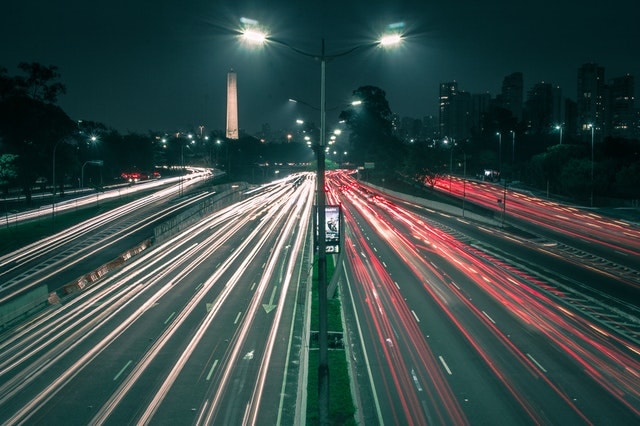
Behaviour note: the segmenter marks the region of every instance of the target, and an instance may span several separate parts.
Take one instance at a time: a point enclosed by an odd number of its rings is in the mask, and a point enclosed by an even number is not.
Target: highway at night
[[[97,270],[104,264],[153,236],[153,227],[213,196],[211,192],[202,190],[190,197],[180,197],[184,190],[201,184],[212,176],[209,172],[197,171],[184,178],[173,178],[112,190],[102,194],[71,199],[56,205],[56,212],[73,209],[118,197],[130,197],[137,191],[153,191],[150,195],[142,196],[122,206],[105,212],[98,216],[0,257],[0,304],[38,287],[44,287],[48,291],[55,291],[88,272]],[[51,216],[51,205],[46,208],[15,214],[14,221],[38,220],[40,225],[45,227],[53,220]]]
[[[243,422],[273,424],[283,417],[285,423],[291,423],[295,413],[298,379],[295,364],[287,362],[290,352],[300,353],[303,311],[297,306],[306,299],[298,284],[307,281],[310,269],[308,220],[313,199],[313,180],[304,175],[291,180],[270,184],[248,192],[245,200],[218,211],[136,258],[76,296],[25,324],[0,343],[0,422],[4,424],[114,424],[137,423],[164,424],[239,424]]]
[[[344,174],[332,174],[329,187],[332,202],[342,204],[347,235],[342,264],[338,265],[347,319],[349,346],[360,393],[361,417],[367,424],[467,424],[633,424],[640,414],[640,332],[637,276],[609,263],[607,270],[600,270],[589,256],[578,263],[575,256],[564,256],[536,235],[473,222],[387,196],[363,185]],[[621,251],[631,252],[626,262],[638,263],[638,231],[626,226],[621,234],[631,236],[620,243]],[[608,225],[603,217],[600,227],[623,228],[618,224]],[[609,245],[617,244],[615,235],[602,243]],[[631,298],[619,299],[616,295],[625,294]],[[575,237],[580,228],[569,231]]]
[[[340,254],[332,254],[345,323],[344,342],[351,369],[357,421],[366,424],[636,424],[640,416],[640,231],[633,225],[511,192],[507,220],[499,214],[483,218],[468,211],[434,209],[428,201],[369,187],[344,171],[327,172],[327,203],[342,205],[343,240]],[[0,424],[294,424],[304,417],[306,374],[317,366],[305,364],[305,352],[309,350],[309,307],[312,258],[311,230],[315,183],[313,174],[305,173],[243,191],[242,200],[214,211],[172,233],[85,288],[3,335],[0,341]],[[92,243],[75,257],[68,253],[79,241],[59,246],[53,240],[6,256],[2,277],[12,277],[5,296],[30,282],[45,283],[43,276],[76,273],[98,250],[128,233],[131,223],[120,232],[90,233]],[[465,186],[467,202],[495,202],[497,186],[452,180]],[[194,194],[170,205],[202,201],[204,194]],[[105,222],[123,220],[115,211]]]

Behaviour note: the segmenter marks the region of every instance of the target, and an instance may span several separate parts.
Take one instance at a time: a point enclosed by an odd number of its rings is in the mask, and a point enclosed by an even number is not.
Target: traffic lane
[[[453,191],[459,196],[479,203],[498,212],[503,212],[528,224],[536,224],[548,229],[552,229],[559,234],[570,234],[575,238],[582,238],[585,242],[605,245],[611,250],[615,250],[636,257],[640,254],[640,247],[637,243],[640,239],[640,229],[628,223],[609,218],[590,211],[542,199],[508,189],[498,185],[481,182],[473,182],[461,183],[459,179],[454,179]]]
[[[299,223],[288,244],[289,261],[283,270],[284,280],[290,280],[286,288],[283,284],[279,297],[272,304],[271,299],[273,292],[265,294],[262,307],[273,310],[274,316],[279,316],[273,346],[263,387],[264,391],[259,400],[259,423],[272,424],[294,424],[297,420],[296,413],[301,407],[299,403],[307,395],[304,390],[299,389],[301,368],[308,368],[302,357],[309,343],[304,337],[308,336],[304,321],[307,310],[311,308],[307,303],[307,296],[310,291],[311,279],[310,275],[312,266],[311,262],[312,254],[311,223],[303,218],[311,216],[302,214],[298,216]],[[282,282],[280,272],[278,281]]]
[[[564,227],[562,218],[556,217],[548,222],[542,223],[532,220],[536,217],[509,215],[510,211],[507,207],[508,223],[503,229],[507,232],[513,232],[515,238],[529,239],[532,245],[539,245],[554,250],[554,246],[564,250],[566,256],[572,256],[575,261],[583,260],[597,262],[598,258],[602,259],[597,267],[607,267],[606,263],[611,262],[635,270],[634,279],[636,287],[640,282],[640,248],[637,240],[625,250],[620,250],[614,245],[609,244],[606,240],[602,242],[594,241],[591,237],[595,229],[606,226],[607,221],[612,227],[619,228],[618,232],[627,237],[629,233],[640,232],[629,225],[616,220],[598,216],[596,224],[590,226],[585,233],[574,233],[570,227]],[[451,215],[393,197],[393,202],[417,213],[434,216],[444,223],[459,222],[468,222],[468,220],[457,215]],[[590,220],[592,212],[581,212],[582,216],[577,219],[584,222]],[[559,206],[557,207],[572,210],[578,210],[570,207]],[[629,250],[635,251],[636,255],[630,254]],[[611,241],[615,243],[616,239],[612,237]]]
[[[589,293],[590,289],[596,290],[592,295],[599,299],[608,295],[610,302],[615,305],[615,299],[622,301],[640,300],[640,287],[635,274],[624,266],[616,267],[616,264],[603,265],[601,260],[590,256],[569,246],[563,246],[552,240],[542,238],[538,235],[512,228],[501,229],[488,226],[414,205],[398,202],[409,210],[424,217],[424,223],[439,222],[454,232],[457,238],[481,250],[488,250],[516,263],[547,275],[553,274],[554,281],[560,281],[565,289],[576,287],[577,291]],[[626,311],[623,306],[618,305],[617,308]],[[639,261],[633,261],[629,266]]]
[[[63,339],[69,339],[73,341],[95,332],[99,320],[118,308],[132,297],[143,297],[142,293],[149,291],[147,287],[163,274],[170,278],[177,276],[176,268],[187,259],[186,258],[201,240],[189,240],[193,237],[179,236],[180,245],[174,245],[167,249],[138,258],[122,270],[67,300],[58,308],[48,312],[29,325],[18,330],[6,341],[2,343],[3,374],[5,380],[19,368],[26,371],[29,359],[37,356],[36,348],[40,347],[40,351],[51,350],[58,345],[57,351],[65,350]],[[163,262],[159,272],[153,272],[154,263]],[[132,284],[119,279],[122,275],[136,281]],[[12,360],[19,356],[21,357],[19,364]],[[13,362],[13,368],[8,368],[8,363]],[[224,238],[216,238],[216,242],[221,242]],[[72,333],[80,333],[78,337],[73,337]],[[131,292],[131,285],[137,286]]]
[[[218,323],[220,314],[226,319],[225,324],[233,317],[234,324],[237,324],[238,330],[234,331],[234,336],[241,336],[239,340],[229,337],[229,342],[233,343],[229,357],[225,360],[221,360],[220,371],[224,371],[222,378],[226,379],[232,376],[230,372],[238,356],[238,351],[242,345],[243,335],[239,330],[247,324],[247,318],[251,318],[252,313],[242,314],[243,309],[229,313],[229,309],[233,310],[239,306],[245,306],[233,301],[238,290],[245,297],[241,289],[246,280],[245,276],[255,268],[260,268],[259,259],[264,258],[272,246],[271,242],[280,231],[279,219],[272,220],[268,215],[260,219],[260,223],[254,226],[251,237],[242,242],[244,252],[239,248],[234,254],[242,263],[236,266],[230,266],[228,271],[234,271],[233,277],[226,282],[224,289],[224,299],[216,300],[207,314],[194,337],[188,344],[189,350],[171,370],[166,373],[165,379],[154,396],[152,402],[141,416],[140,421],[149,421],[156,416],[156,412],[164,405],[164,400],[171,391],[175,383],[181,376],[185,368],[191,366],[193,353],[208,342],[203,340],[208,329]],[[221,392],[228,391],[226,384],[222,381],[214,386]],[[267,208],[272,214],[276,212],[283,214],[277,204]],[[118,406],[113,416],[118,418],[127,419],[127,414],[118,414],[121,410]],[[168,409],[180,413],[182,407],[173,407],[167,403]],[[255,305],[257,295],[243,302]],[[145,380],[140,380],[135,383],[134,387],[143,385]],[[206,404],[199,405],[192,401],[197,408]],[[134,390],[130,395],[137,395]]]
[[[564,348],[565,355],[570,358],[577,358],[579,372],[583,369],[585,360],[590,360],[591,364],[606,365],[613,362],[614,368],[624,368],[624,365],[636,365],[630,357],[621,352],[616,353],[615,358],[603,359],[582,352],[598,347],[603,347],[598,339],[600,333],[595,333],[595,340],[589,323],[578,328],[563,317],[565,310],[552,300],[547,300],[538,294],[538,288],[544,284],[497,259],[482,255],[477,251],[458,244],[462,248],[445,256],[443,266],[454,265],[453,271],[461,268],[461,260],[470,262],[462,279],[476,276],[471,282],[500,302],[497,308],[508,308],[512,315],[525,324],[541,324],[540,319],[545,316],[556,319],[554,323],[548,323],[546,328],[558,328],[552,332],[543,333],[547,338],[547,343],[552,342],[557,345],[552,352],[554,356],[557,349]],[[605,384],[604,388],[615,394],[611,389],[617,383],[633,395],[632,389],[624,387],[627,378],[608,373],[607,378],[611,379],[613,384]],[[588,375],[578,374],[584,380],[577,388],[582,390],[582,387],[594,389],[594,382],[589,379]],[[445,251],[446,246],[445,241],[438,241],[437,249],[428,249],[424,252],[438,255]],[[560,396],[567,400],[567,405],[572,405],[566,396],[559,392]],[[590,415],[597,418],[598,412],[596,408]],[[515,291],[511,288],[526,288],[531,290]],[[476,294],[474,300],[474,305],[481,294]],[[555,377],[554,381],[562,382],[561,377]],[[528,291],[538,297],[528,297]],[[629,404],[624,399],[617,403]],[[477,315],[479,319],[483,319],[479,311]],[[534,358],[528,352],[524,352],[530,358]],[[590,406],[582,409],[589,412]],[[534,307],[527,309],[521,305]],[[630,398],[632,405],[635,397]],[[425,247],[430,243],[425,240]],[[595,389],[591,395],[598,393]],[[453,241],[450,247],[455,248]],[[491,287],[502,287],[497,289]]]
[[[148,196],[141,200],[137,200],[76,225],[57,234],[44,239],[4,257],[1,275],[5,283],[2,293],[2,300],[6,300],[38,285],[46,286],[50,291],[57,291],[88,273],[94,271],[153,236],[153,226],[171,215],[175,215],[212,194],[202,193],[174,204],[167,205],[165,197]],[[16,259],[5,264],[11,258]]]
[[[569,324],[561,329],[549,332],[541,331],[541,327],[548,329],[554,327],[542,318],[546,316],[562,322],[556,313],[539,305],[529,310],[521,309],[531,301],[508,302],[509,297],[499,298],[487,297],[486,290],[473,291],[481,288],[477,281],[470,280],[468,275],[437,261],[434,255],[434,261],[460,290],[460,299],[466,302],[472,315],[463,311],[454,313],[457,318],[464,322],[466,330],[485,346],[493,338],[499,341],[492,353],[491,360],[505,376],[512,377],[511,383],[527,398],[528,403],[539,413],[546,413],[544,418],[554,422],[572,422],[599,419],[602,414],[613,407],[618,407],[618,411],[613,416],[624,422],[635,416],[609,387],[604,385],[585,372],[590,366],[582,359],[593,359],[585,356],[582,338],[575,342],[576,334]],[[524,374],[516,369],[519,363],[525,368]],[[512,354],[510,361],[500,352]],[[473,327],[479,323],[484,323],[482,327]],[[607,389],[610,393],[602,392]]]
[[[472,345],[452,322],[452,318],[444,313],[442,309],[423,288],[425,277],[419,278],[400,261],[396,261],[397,255],[387,249],[387,242],[378,238],[373,229],[369,228],[366,237],[384,262],[393,280],[393,285],[378,286],[377,290],[380,298],[383,292],[390,293],[387,298],[395,301],[395,305],[384,309],[387,314],[394,311],[404,311],[405,323],[395,324],[394,333],[405,334],[416,326],[408,321],[416,322],[420,330],[420,336],[415,333],[401,339],[406,342],[401,347],[407,359],[411,359],[404,348],[419,345],[421,340],[425,340],[437,363],[414,362],[412,368],[404,367],[405,373],[411,374],[411,380],[421,385],[413,390],[420,394],[429,382],[429,372],[427,368],[436,368],[445,376],[469,420],[486,419],[488,424],[510,419],[516,422],[522,419],[525,412],[487,365],[481,356],[473,354],[475,350]],[[366,350],[370,353],[376,353],[381,345],[380,338],[375,331],[364,342],[379,342]],[[384,374],[384,370],[397,368],[401,363],[392,363],[382,367],[383,371],[377,374]],[[356,293],[359,287],[354,286],[355,300],[366,300],[366,295]],[[368,318],[364,313],[359,313],[360,318]],[[414,381],[412,371],[418,379]],[[390,410],[396,405],[392,402]],[[374,371],[373,378],[378,377]],[[362,325],[367,323],[361,319]]]
[[[360,233],[355,222],[349,219],[350,214],[345,214],[347,225],[351,234],[346,247],[349,266],[353,272],[350,289],[356,301],[356,311],[359,318],[363,335],[362,341],[371,363],[374,391],[379,397],[380,410],[385,422],[437,422],[454,419],[457,423],[466,421],[444,377],[440,366],[417,327],[414,315],[408,310],[396,290],[397,283],[393,281],[386,270],[388,263],[377,260],[376,245],[369,241],[369,236]]]
[[[572,415],[574,411],[577,416],[581,417],[582,415],[579,409],[578,410],[566,395],[565,395],[554,386],[553,382],[547,380],[547,383],[552,391],[551,395],[552,397],[554,392],[560,397],[559,399],[564,400],[567,406],[564,412],[559,408],[555,410],[551,413],[559,415],[559,420],[566,420],[568,415]],[[516,350],[514,353],[515,361],[522,363],[525,368],[533,368],[535,371],[535,363],[528,359],[528,357],[524,357]],[[383,226],[376,226],[376,229],[380,232],[386,235],[392,234],[392,232],[388,232],[381,228]],[[479,311],[475,314],[478,318],[475,320],[482,320],[483,317]],[[382,211],[376,211],[375,217],[382,216]],[[437,242],[442,246],[446,244],[441,241]],[[510,345],[505,341],[506,346]],[[412,223],[416,223],[415,219]],[[434,298],[437,297],[434,293]],[[452,243],[453,246],[457,245]],[[453,255],[448,257],[454,257]]]
[[[57,364],[58,374],[53,370],[53,376],[43,376],[42,388],[55,381],[56,377],[69,370],[69,366],[76,363],[96,348],[107,344],[95,359],[86,360],[76,367],[82,372],[76,375],[49,401],[37,412],[47,421],[58,417],[63,422],[69,412],[73,412],[77,416],[83,414],[88,417],[83,423],[87,423],[96,412],[117,390],[120,383],[147,354],[183,308],[202,287],[210,272],[204,271],[200,276],[193,276],[193,282],[171,282],[175,277],[165,275],[164,280],[145,290],[145,294],[152,293],[162,286],[170,285],[170,291],[146,308],[142,306],[149,300],[140,296],[137,305],[132,304],[122,311],[107,324],[103,324],[87,339],[68,354],[68,366]],[[133,321],[115,340],[107,339],[111,332],[126,321]],[[145,392],[139,392],[135,397],[134,405],[136,410],[140,408]],[[187,338],[189,333],[175,333],[176,338]],[[86,410],[77,410],[80,400],[82,405],[91,408]],[[82,395],[82,398],[67,398],[68,394]],[[185,323],[188,331],[193,324],[195,320]],[[140,287],[132,286],[131,292],[140,291]],[[181,347],[179,342],[173,342],[175,348]]]
[[[291,307],[295,306],[295,301],[290,298],[297,294],[289,289],[299,286],[299,281],[293,280],[302,274],[302,259],[308,240],[308,222],[303,219],[311,214],[312,191],[308,191],[305,203],[295,201],[290,208],[281,209],[282,219],[286,224],[282,231],[273,231],[274,240],[266,244],[271,250],[256,275],[260,279],[254,283],[256,296],[249,306],[245,317],[238,331],[238,346],[234,353],[232,362],[224,373],[219,369],[220,383],[211,391],[207,407],[203,407],[200,417],[204,423],[216,422],[220,418],[226,423],[264,421],[270,416],[276,422],[283,404],[278,400],[284,386],[285,364],[277,361],[277,353],[286,354],[290,347],[292,338],[290,328]]]

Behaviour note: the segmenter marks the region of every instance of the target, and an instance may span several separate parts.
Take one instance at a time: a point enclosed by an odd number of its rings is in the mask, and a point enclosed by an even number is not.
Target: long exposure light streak
[[[121,270],[107,276],[64,304],[25,327],[0,345],[0,378],[0,406],[9,407],[12,400],[28,390],[32,396],[11,414],[5,412],[0,420],[12,423],[32,421],[42,417],[41,411],[55,400],[61,392],[81,377],[80,373],[112,347],[161,302],[171,292],[187,284],[196,287],[185,303],[165,318],[162,332],[145,351],[140,359],[126,361],[114,374],[114,387],[107,399],[87,422],[99,424],[107,420],[120,407],[135,383],[140,380],[170,342],[183,335],[187,318],[194,317],[214,287],[221,290],[196,328],[188,333],[189,341],[164,380],[164,384],[155,391],[138,422],[150,421],[203,336],[225,304],[227,297],[234,291],[258,253],[271,252],[264,274],[253,294],[252,301],[238,322],[240,335],[246,335],[267,294],[266,288],[274,282],[280,292],[271,332],[264,340],[270,342],[261,358],[262,366],[253,391],[252,416],[257,418],[270,355],[275,343],[275,331],[286,303],[287,290],[291,284],[294,265],[300,265],[299,259],[308,235],[308,225],[300,226],[300,218],[310,216],[313,188],[311,179],[292,193],[292,180],[283,180],[256,191],[240,204],[220,210],[127,264]],[[248,230],[248,235],[235,245],[215,268],[210,277],[196,286],[190,282],[193,274],[204,267],[212,256],[216,256],[240,230]],[[222,376],[230,375],[244,339],[234,339],[235,356],[224,361]],[[68,357],[89,341],[97,342],[76,360]],[[282,262],[280,251],[288,252],[287,267],[279,276],[275,266]],[[48,384],[45,377],[65,363],[69,365]],[[212,416],[216,411],[205,401]],[[274,237],[277,243],[271,246]]]
[[[480,307],[447,275],[425,257],[424,253],[446,260],[458,269],[480,289],[527,326],[545,336],[567,357],[573,360],[592,380],[636,415],[640,415],[640,382],[635,372],[640,371],[639,346],[613,333],[605,332],[593,317],[574,310],[565,293],[526,272],[487,254],[435,227],[431,227],[423,218],[390,202],[343,175],[335,174],[331,185],[333,202],[343,202],[356,209],[384,241],[424,284],[424,288],[438,304],[504,385],[534,422],[545,422],[522,384],[505,374],[496,358],[484,350],[483,345],[469,330],[482,323],[526,369],[533,378],[542,379],[553,391],[581,420],[588,423],[589,419],[567,391],[567,385],[556,375],[552,375],[530,354],[518,347]],[[349,249],[349,261],[364,291],[367,281],[376,280],[385,282],[385,268],[378,266],[370,277],[363,274],[363,262],[370,263],[378,254],[366,250],[367,241],[358,232],[358,225],[350,214],[345,214],[345,222],[355,241],[362,241],[360,253]],[[395,303],[392,309],[380,305],[380,292],[371,292],[367,300],[376,309],[371,311],[372,318],[388,315],[405,309],[402,303]],[[473,327],[459,319],[456,313],[463,305],[478,320]],[[377,288],[393,294],[395,287],[387,283]],[[401,295],[390,296],[394,301],[402,300]],[[382,334],[391,334],[376,326]],[[388,359],[389,366],[397,364]],[[383,354],[390,350],[385,347]]]

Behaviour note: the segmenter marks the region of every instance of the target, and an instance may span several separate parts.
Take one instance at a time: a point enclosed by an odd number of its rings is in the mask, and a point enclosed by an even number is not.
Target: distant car
[[[149,175],[141,172],[135,171],[131,172],[123,172],[121,175],[122,178],[127,181],[133,183],[149,179]]]

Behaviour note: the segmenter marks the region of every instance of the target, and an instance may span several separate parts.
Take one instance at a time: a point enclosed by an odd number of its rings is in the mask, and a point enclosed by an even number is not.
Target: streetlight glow
[[[555,128],[557,130],[559,130],[559,136],[560,138],[559,143],[562,144],[563,126],[563,124],[558,124],[560,125],[556,125]]]
[[[242,38],[246,41],[252,44],[262,44],[266,42],[267,38],[267,34],[261,31],[254,29],[245,29],[242,33]]]
[[[379,41],[380,46],[385,47],[393,46],[398,44],[402,41],[402,37],[401,35],[396,33],[397,34],[389,34],[382,37]]]

